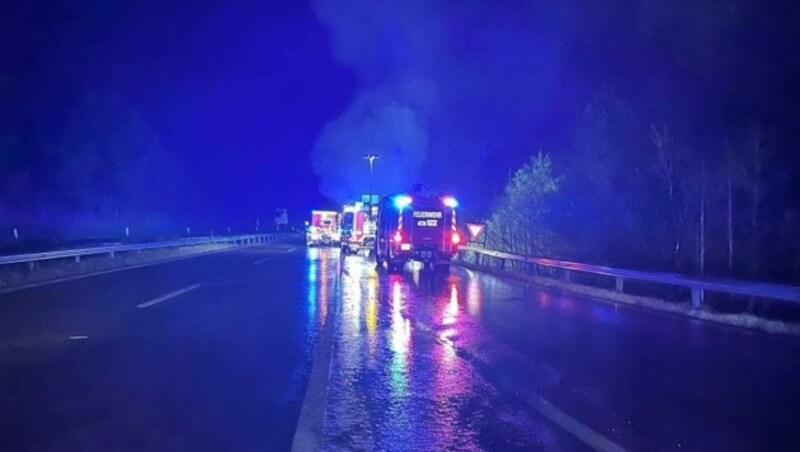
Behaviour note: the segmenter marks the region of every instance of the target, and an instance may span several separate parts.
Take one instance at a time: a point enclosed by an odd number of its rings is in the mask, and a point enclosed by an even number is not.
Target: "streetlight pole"
[[[369,165],[368,200],[368,214],[371,215],[372,213],[372,178],[374,161],[378,159],[378,155],[371,153],[367,153],[363,158],[368,161]]]

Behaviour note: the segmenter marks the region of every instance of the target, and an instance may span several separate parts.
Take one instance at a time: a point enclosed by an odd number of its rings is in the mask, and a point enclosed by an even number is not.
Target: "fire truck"
[[[441,270],[447,269],[462,240],[462,236],[457,227],[457,199],[450,195],[432,193],[418,186],[408,192],[399,193],[384,197],[379,204],[378,213],[378,224],[376,234],[375,253],[378,271],[400,272],[407,262],[412,260],[422,262],[426,268]]]
[[[308,226],[306,237],[308,246],[337,246],[340,242],[340,236],[338,224],[338,213],[335,211],[312,210],[312,218]]]
[[[346,254],[356,254],[360,251],[365,250],[370,250],[374,247],[376,223],[373,216],[369,211],[369,206],[362,202],[356,202],[344,205],[341,217],[341,242],[342,252]]]

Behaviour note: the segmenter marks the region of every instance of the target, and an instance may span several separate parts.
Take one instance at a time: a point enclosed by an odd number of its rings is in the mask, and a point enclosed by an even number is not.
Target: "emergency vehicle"
[[[413,260],[421,262],[428,268],[447,269],[463,238],[457,227],[457,200],[453,196],[445,194],[434,194],[418,186],[408,192],[400,193],[384,197],[379,204],[375,252],[378,270],[387,270],[391,272],[401,271],[407,261]]]
[[[344,205],[341,217],[341,243],[342,251],[346,254],[356,254],[362,250],[370,250],[374,248],[376,223],[373,216],[369,211],[369,206],[362,202],[357,202]]]
[[[337,246],[340,242],[340,235],[338,225],[338,213],[333,211],[312,210],[312,218],[309,224],[306,237],[308,246]]]

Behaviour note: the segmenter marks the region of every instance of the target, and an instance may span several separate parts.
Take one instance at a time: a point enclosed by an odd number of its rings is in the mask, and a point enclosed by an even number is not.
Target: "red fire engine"
[[[444,194],[433,194],[419,187],[409,192],[396,194],[384,197],[379,204],[378,225],[376,236],[375,254],[379,270],[400,271],[408,260],[421,261],[427,268],[446,269],[462,241],[462,237],[457,228],[457,200],[452,196]]]

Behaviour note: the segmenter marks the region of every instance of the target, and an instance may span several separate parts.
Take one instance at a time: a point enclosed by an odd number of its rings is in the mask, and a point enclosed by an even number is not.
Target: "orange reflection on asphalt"
[[[377,282],[376,278],[372,277],[368,280],[367,287],[367,311],[366,320],[368,332],[372,335],[376,334],[377,328],[378,311],[377,294]]]
[[[327,317],[328,303],[328,262],[330,258],[330,250],[326,250],[320,253],[320,269],[319,288],[319,299],[320,313],[319,324],[323,325]]]

